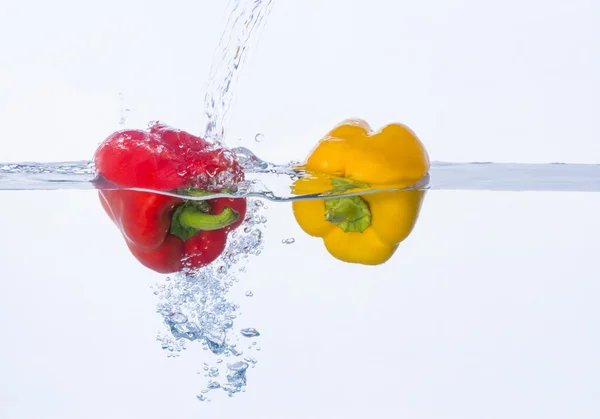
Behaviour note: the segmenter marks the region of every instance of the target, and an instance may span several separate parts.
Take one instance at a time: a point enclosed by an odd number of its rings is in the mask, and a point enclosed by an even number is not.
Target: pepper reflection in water
[[[349,193],[373,190],[403,189],[413,186],[426,176],[430,167],[429,157],[422,143],[410,129],[400,124],[391,124],[376,132],[364,121],[357,118],[344,121],[328,133],[319,143],[299,169],[306,171],[310,175],[296,181],[292,189],[295,195],[316,194],[330,190],[334,193]],[[309,235],[322,238],[326,248],[331,255],[344,262],[374,265],[386,262],[395,252],[400,242],[406,239],[414,228],[425,194],[424,190],[396,190],[385,192],[378,192],[316,200],[299,200],[292,203],[294,215],[300,227]]]

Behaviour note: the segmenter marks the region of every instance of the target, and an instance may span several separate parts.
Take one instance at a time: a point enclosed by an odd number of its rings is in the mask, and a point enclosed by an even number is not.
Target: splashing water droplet
[[[285,238],[287,239],[283,239],[282,242],[284,244],[291,244],[295,243],[295,238]]]
[[[234,371],[244,371],[249,367],[248,363],[241,361],[239,361],[232,364],[228,364],[227,367],[229,370]]]
[[[249,297],[253,297],[253,295],[254,295],[252,291],[249,290],[245,292],[245,296]]]
[[[218,382],[214,381],[209,381],[208,385],[207,386],[208,389],[213,390],[211,389],[216,389],[220,388],[220,384]]]
[[[209,349],[215,354],[222,354],[225,349],[224,345],[225,335],[222,331],[222,333],[213,333],[209,336],[205,336],[205,340],[208,345]]]
[[[257,142],[261,142],[265,140],[265,136],[261,133],[259,133],[255,135],[255,141]]]
[[[236,389],[234,385],[229,383],[225,383],[220,387],[225,391],[226,391],[231,394],[231,393],[235,392]]]
[[[240,331],[240,333],[245,337],[256,337],[260,336],[260,333],[254,328],[245,328]]]
[[[187,318],[184,314],[180,313],[174,313],[169,316],[169,320],[174,323],[176,324],[180,324],[185,323],[189,320]]]
[[[205,401],[206,399],[206,397],[204,395],[200,394],[196,396],[199,401]]]

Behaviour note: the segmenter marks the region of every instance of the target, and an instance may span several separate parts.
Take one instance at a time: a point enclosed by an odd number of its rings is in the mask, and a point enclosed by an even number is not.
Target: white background
[[[375,128],[396,120],[410,126],[425,143],[434,160],[457,161],[570,162],[600,163],[600,129],[596,121],[600,108],[599,3],[594,0],[553,1],[511,0],[500,2],[430,0],[411,2],[329,0],[325,1],[276,0],[269,21],[240,78],[229,131],[229,141],[242,138],[268,160],[284,161],[301,159],[328,129],[350,115],[364,118]],[[203,1],[110,1],[95,3],[62,0],[50,2],[2,2],[0,17],[0,35],[4,41],[0,60],[0,123],[3,127],[0,161],[90,159],[98,143],[114,130],[119,117],[118,92],[125,94],[125,106],[132,110],[130,126],[141,127],[155,119],[201,134],[200,118],[211,60],[224,24],[225,2]],[[263,132],[268,140],[259,146],[251,143],[257,132]]]
[[[430,192],[415,230],[390,262],[376,269],[344,264],[329,257],[319,240],[306,237],[295,224],[288,204],[269,204],[264,253],[251,261],[236,295],[252,288],[255,298],[239,297],[244,325],[260,329],[262,350],[257,367],[249,372],[248,393],[203,405],[193,398],[205,383],[198,374],[205,354],[191,349],[178,360],[167,359],[154,338],[160,322],[149,286],[162,278],[144,269],[129,255],[120,234],[102,211],[93,192],[1,192],[0,317],[0,418],[232,418],[362,418],[366,416],[425,418],[598,418],[599,297],[597,251],[599,197],[595,194]],[[396,120],[410,126],[424,142],[433,160],[600,163],[598,116],[600,112],[600,4],[596,1],[423,1],[417,2],[276,0],[269,21],[240,78],[228,133],[229,144],[250,146],[260,157],[277,162],[302,159],[325,132],[346,116],[363,117],[375,128]],[[121,107],[131,108],[128,126],[143,127],[153,118],[200,134],[205,87],[213,55],[224,23],[225,3],[212,1],[21,2],[0,0],[0,162],[90,160],[98,143],[118,127]],[[258,131],[267,137],[261,144],[252,140]],[[294,245],[280,244],[287,237],[296,237]]]

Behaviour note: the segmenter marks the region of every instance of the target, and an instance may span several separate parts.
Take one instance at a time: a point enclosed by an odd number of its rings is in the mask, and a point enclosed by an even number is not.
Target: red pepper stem
[[[218,230],[233,224],[239,217],[239,213],[238,213],[229,207],[224,207],[221,213],[217,214],[209,214],[195,210],[191,206],[182,210],[178,217],[179,222],[183,227],[206,231],[211,230]]]

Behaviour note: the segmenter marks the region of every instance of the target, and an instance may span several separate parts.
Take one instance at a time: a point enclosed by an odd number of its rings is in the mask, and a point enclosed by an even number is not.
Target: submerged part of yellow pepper
[[[374,134],[365,121],[354,119],[345,121],[327,134],[312,152],[303,167],[311,176],[298,180],[294,185],[293,192],[297,194],[321,193],[328,190],[335,192],[348,192],[365,190],[384,190],[406,188],[414,185],[426,175],[429,169],[429,157],[424,147],[413,132],[401,124],[390,124]],[[426,192],[420,190],[395,190],[317,200],[299,200],[292,203],[295,218],[302,229],[309,235],[322,238],[329,253],[345,262],[375,265],[386,262],[394,253],[399,245],[413,230]]]

